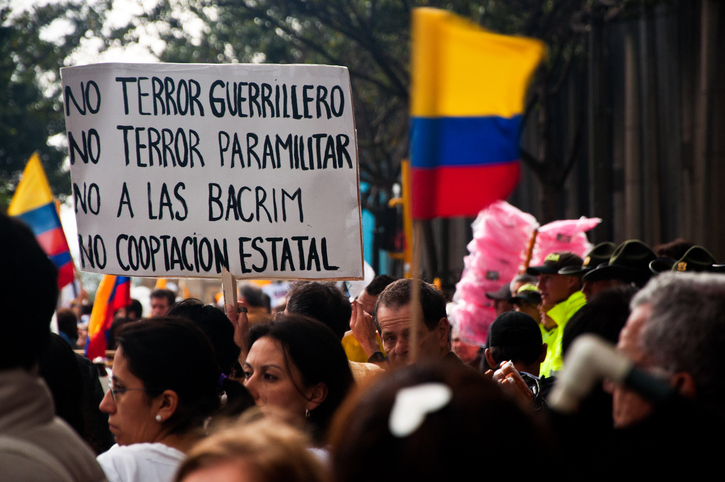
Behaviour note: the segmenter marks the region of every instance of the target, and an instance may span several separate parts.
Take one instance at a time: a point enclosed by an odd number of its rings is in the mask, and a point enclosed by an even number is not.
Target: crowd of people
[[[653,249],[638,240],[596,245],[583,259],[570,251],[549,253],[541,265],[531,266],[496,292],[488,293],[497,314],[483,347],[469,341],[448,316],[449,301],[439,289],[425,281],[378,276],[354,297],[331,282],[299,281],[292,285],[284,305],[274,312],[258,289],[242,287],[238,304],[219,307],[192,299],[178,300],[170,290],[152,292],[151,311],[144,318],[140,302],[125,308],[109,333],[109,346],[116,348],[106,387],[101,387],[98,367],[77,353],[77,316],[70,310],[57,309],[58,336],[49,330],[58,297],[55,268],[25,224],[0,214],[0,296],[7,309],[0,323],[0,477],[4,480],[119,481],[314,481],[459,480],[477,475],[518,480],[549,474],[559,480],[610,480],[614,477],[709,477],[719,459],[715,436],[722,431],[725,357],[725,270],[704,248],[680,241]]]

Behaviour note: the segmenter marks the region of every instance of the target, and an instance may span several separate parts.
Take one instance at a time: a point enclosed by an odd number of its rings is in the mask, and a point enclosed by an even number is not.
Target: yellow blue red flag
[[[88,328],[88,335],[85,350],[85,356],[92,360],[96,358],[105,356],[105,351],[107,347],[107,336],[113,322],[116,311],[123,307],[129,306],[131,302],[130,293],[130,278],[110,275],[103,275],[96,292]]]
[[[67,242],[48,181],[39,158],[36,152],[30,159],[27,164],[8,209],[8,215],[19,218],[31,228],[39,244],[54,263],[58,271],[58,285],[60,289],[74,280],[74,267]]]
[[[412,179],[412,216],[417,219],[459,216],[476,216],[480,210],[497,199],[505,199],[515,188],[519,175],[519,139],[526,92],[531,75],[545,55],[545,46],[538,40],[494,34],[460,17],[445,11],[431,8],[418,8],[413,11],[412,33],[411,143],[410,148]]]

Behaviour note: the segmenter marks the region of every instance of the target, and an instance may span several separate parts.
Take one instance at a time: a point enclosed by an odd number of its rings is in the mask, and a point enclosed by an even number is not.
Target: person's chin
[[[124,445],[128,445],[124,442],[124,440],[123,436],[117,427],[113,425],[109,424],[109,431],[111,432],[114,437],[115,442],[120,446]]]
[[[397,356],[395,357],[390,357],[390,362],[393,367],[400,367],[408,365],[412,362],[411,361],[408,356]]]

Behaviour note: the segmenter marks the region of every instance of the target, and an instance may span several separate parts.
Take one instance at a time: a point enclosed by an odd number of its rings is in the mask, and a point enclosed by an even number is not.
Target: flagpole
[[[532,257],[538,233],[538,229],[534,229],[527,249],[526,255],[521,274],[525,274],[528,267],[529,267]]]
[[[70,283],[72,287],[74,299],[77,299],[79,295],[79,291],[75,284],[75,280],[77,280],[79,284],[79,287],[82,293],[83,287],[82,280],[80,276],[80,273],[75,263],[75,259],[71,255],[71,261],[73,269],[73,277],[74,281]],[[65,235],[65,229],[63,226],[63,222],[60,211],[61,203],[58,198],[54,198],[54,201],[58,215],[64,235]]]
[[[401,161],[401,184],[403,204],[403,227],[405,239],[404,252],[404,277],[409,278],[413,276],[414,242],[413,244],[414,225],[412,217],[412,184],[410,164],[409,160],[405,159]]]
[[[425,221],[415,220],[412,227],[414,239],[412,245],[412,263],[411,268],[412,280],[410,310],[411,327],[410,336],[410,357],[413,363],[418,362],[419,352],[419,330],[423,322],[423,315],[420,300],[420,252],[423,239],[422,232],[423,227],[422,224]]]

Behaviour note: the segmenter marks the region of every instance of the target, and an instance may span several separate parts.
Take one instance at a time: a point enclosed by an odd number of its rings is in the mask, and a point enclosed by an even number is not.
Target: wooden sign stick
[[[232,305],[236,309],[238,304],[237,293],[237,281],[235,276],[226,269],[226,267],[223,267],[221,276],[222,286],[222,291],[224,299],[225,306]]]

